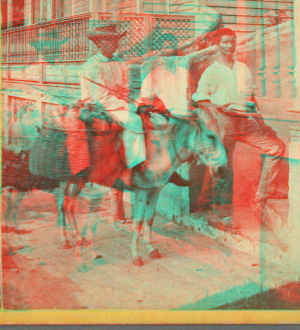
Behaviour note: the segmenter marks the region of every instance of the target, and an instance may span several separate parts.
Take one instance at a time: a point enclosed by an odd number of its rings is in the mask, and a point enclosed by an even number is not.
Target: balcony
[[[35,43],[40,43],[39,48],[47,48],[47,62],[63,62],[86,61],[89,53],[89,43],[87,37],[87,32],[89,28],[89,16],[85,14],[79,16],[50,21],[28,26],[14,27],[8,28],[2,31],[2,63],[11,65],[22,64],[30,64],[36,62],[39,58],[36,48],[31,45]],[[39,33],[47,36],[50,41],[39,40]],[[67,40],[62,44],[56,40]]]

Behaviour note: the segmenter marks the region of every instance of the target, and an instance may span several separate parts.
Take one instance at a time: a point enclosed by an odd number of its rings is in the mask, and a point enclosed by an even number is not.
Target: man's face
[[[114,37],[109,37],[111,38],[104,38],[98,41],[98,47],[104,56],[111,58],[112,56],[116,51],[118,47],[118,38]]]
[[[222,37],[219,44],[219,49],[221,53],[222,54],[226,56],[233,57],[234,54],[236,49],[236,38],[231,36],[226,36],[226,35]]]

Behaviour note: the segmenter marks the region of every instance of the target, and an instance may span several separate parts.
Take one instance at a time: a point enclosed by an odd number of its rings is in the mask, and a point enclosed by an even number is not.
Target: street
[[[34,191],[25,196],[19,208],[17,219],[22,242],[14,243],[18,236],[12,225],[8,227],[8,237],[13,247],[14,255],[8,255],[7,239],[4,234],[5,229],[4,218],[2,226],[3,284],[3,305],[5,309],[21,310],[44,309],[158,309],[209,309],[238,300],[257,293],[261,290],[260,280],[259,257],[235,251],[216,241],[201,234],[186,229],[159,216],[155,218],[153,232],[154,245],[161,251],[162,258],[156,260],[147,258],[146,250],[141,249],[145,265],[140,268],[132,265],[130,248],[132,235],[131,224],[115,226],[113,216],[113,205],[111,205],[110,194],[107,194],[100,210],[89,216],[95,220],[99,220],[96,236],[96,251],[104,257],[96,261],[87,253],[83,255],[83,262],[79,263],[74,246],[68,249],[63,248],[60,230],[56,223],[55,202],[52,194],[39,191]],[[76,216],[79,227],[86,221],[87,215],[83,208]],[[5,194],[3,194],[3,209],[5,209]],[[126,211],[128,214],[129,208],[127,197]],[[81,205],[86,200],[82,198]]]

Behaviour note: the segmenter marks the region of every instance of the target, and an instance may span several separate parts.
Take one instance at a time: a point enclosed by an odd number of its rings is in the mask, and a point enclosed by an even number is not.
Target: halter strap
[[[176,128],[177,130],[179,126],[186,122],[187,121],[183,121],[179,124],[174,126],[173,132],[173,137],[172,142],[174,147],[176,151],[176,158],[182,163],[186,162],[186,160],[183,160],[179,155],[180,153],[178,149],[178,145],[176,137],[177,135]],[[194,142],[197,134],[200,130],[199,126],[197,125],[198,126],[197,128],[195,127],[193,132],[190,135],[188,141],[187,149],[192,151],[193,149],[194,151]],[[176,139],[176,143],[174,140],[174,137]]]

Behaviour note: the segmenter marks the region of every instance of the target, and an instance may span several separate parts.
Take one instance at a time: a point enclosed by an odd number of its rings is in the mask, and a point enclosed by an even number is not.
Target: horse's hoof
[[[89,272],[88,271],[88,269],[85,263],[82,264],[78,266],[77,267],[77,271],[83,273]]]
[[[83,237],[81,240],[81,245],[84,246],[88,246],[92,244],[92,241],[87,239]]]
[[[133,265],[140,267],[142,267],[144,264],[141,257],[139,256],[135,257],[134,257],[132,261],[133,263]]]
[[[155,249],[148,254],[149,258],[156,259],[162,258],[162,256],[158,250],[159,249]]]
[[[126,224],[132,224],[133,223],[131,219],[124,219],[118,222],[123,225]]]
[[[25,245],[21,248],[19,250],[20,253],[29,253],[33,252],[33,249],[26,244],[27,245]]]
[[[102,265],[106,263],[102,256],[100,255],[96,255],[93,260],[92,263],[95,265]]]
[[[8,252],[8,256],[12,256],[16,254],[17,254],[17,252],[11,249],[9,249]]]
[[[65,242],[62,246],[63,249],[68,249],[72,248],[72,246],[69,242]]]

